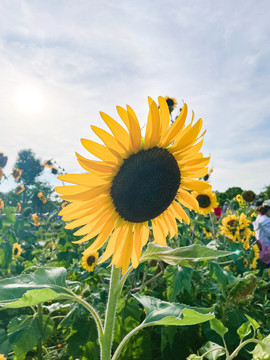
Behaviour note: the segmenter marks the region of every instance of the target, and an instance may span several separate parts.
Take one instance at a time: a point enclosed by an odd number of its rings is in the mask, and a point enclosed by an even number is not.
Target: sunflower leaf
[[[17,308],[34,305],[46,301],[63,298],[67,297],[70,293],[67,287],[66,280],[66,269],[60,267],[58,268],[40,268],[30,274],[22,274],[18,276],[0,281],[0,306],[4,306],[7,308]]]
[[[138,294],[133,295],[143,306],[146,312],[146,317],[144,321],[144,325],[173,325],[180,326],[192,325],[201,323],[205,322],[214,318],[213,308],[203,308],[193,307],[183,304],[166,302],[156,298],[147,296],[142,296]]]
[[[170,265],[175,265],[192,266],[193,263],[197,261],[208,260],[231,255],[235,252],[226,251],[222,251],[209,248],[196,244],[179,248],[173,249],[167,246],[165,247],[153,243],[149,243],[148,247],[141,257],[140,262],[151,260],[158,260],[163,261]]]

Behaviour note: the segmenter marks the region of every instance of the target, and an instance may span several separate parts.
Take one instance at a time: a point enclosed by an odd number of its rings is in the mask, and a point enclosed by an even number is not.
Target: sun
[[[30,115],[31,114],[35,114],[41,111],[44,105],[44,99],[41,92],[36,86],[30,85],[22,85],[22,86],[18,88],[15,94],[14,101],[17,107],[23,112]]]

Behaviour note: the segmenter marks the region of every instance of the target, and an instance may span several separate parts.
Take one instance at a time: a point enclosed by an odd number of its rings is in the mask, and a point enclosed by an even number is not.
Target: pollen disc
[[[200,194],[202,195],[198,195],[196,199],[197,199],[198,202],[200,207],[202,208],[206,208],[209,207],[210,203],[211,203],[210,199],[208,195],[206,195]]]
[[[118,172],[113,179],[110,193],[115,207],[120,216],[127,221],[138,223],[147,221],[153,219],[161,214],[170,206],[176,195],[180,185],[181,176],[178,164],[173,155],[166,149],[156,147],[147,150],[143,150],[125,159]]]

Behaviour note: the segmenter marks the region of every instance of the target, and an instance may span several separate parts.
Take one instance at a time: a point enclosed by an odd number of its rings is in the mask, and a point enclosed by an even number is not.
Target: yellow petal
[[[155,102],[149,97],[148,99],[149,103],[149,108],[148,119],[146,127],[145,137],[144,148],[146,150],[153,147],[157,145],[160,138],[160,120],[159,111],[157,106]]]
[[[97,175],[86,173],[88,174],[65,174],[58,176],[59,180],[88,187],[93,187],[106,184],[109,180],[103,177],[95,176]]]
[[[137,268],[141,254],[141,243],[142,225],[140,224],[136,224],[134,230],[133,242],[132,257],[132,264],[133,268]]]
[[[117,162],[118,160],[116,156],[106,147],[93,141],[86,139],[81,139],[81,142],[85,149],[95,156],[102,160],[107,161]]]
[[[149,231],[148,222],[144,222],[146,223],[142,223],[141,241],[141,247],[145,246],[148,241],[149,237]]]
[[[130,133],[130,123],[127,110],[126,110],[123,108],[119,106],[116,106],[117,111],[120,117],[126,126]]]
[[[114,154],[119,154],[118,157],[125,153],[127,151],[126,150],[123,144],[122,144],[110,134],[104,130],[95,126],[92,125],[91,127],[92,129],[99,138],[100,138],[110,151],[113,151]]]
[[[131,107],[127,105],[127,109],[130,127],[130,135],[132,150],[135,153],[141,150],[142,146],[141,139],[141,132],[139,123],[137,118],[136,115]]]
[[[181,174],[181,176],[191,178],[189,177],[194,178],[201,178],[205,176],[208,172],[208,168],[207,167],[200,170],[192,171],[183,171],[182,169]]]
[[[98,263],[99,264],[103,263],[113,254],[118,237],[122,230],[122,228],[121,227],[117,227],[114,231],[110,237],[105,251]]]
[[[90,200],[94,197],[98,196],[104,193],[109,193],[109,189],[110,185],[106,184],[107,185],[101,185],[81,193],[74,195],[59,196],[64,200],[67,201],[85,201]]]
[[[155,242],[162,246],[166,246],[166,236],[165,236],[161,226],[157,219],[153,219],[152,222],[152,226],[154,238],[154,242]]]
[[[198,192],[204,191],[209,189],[210,191],[212,188],[212,186],[208,183],[204,181],[199,180],[195,180],[187,178],[182,178],[181,181],[181,187],[188,190],[194,190]]]
[[[193,144],[196,140],[197,142],[197,137],[199,133],[201,130],[203,122],[202,119],[199,119],[195,124],[195,125],[186,131],[185,131],[178,137],[177,137],[175,142],[172,146],[173,149],[182,149]]]
[[[97,174],[101,174],[110,175],[114,174],[117,164],[113,163],[112,164],[108,162],[103,162],[90,160],[83,157],[77,153],[76,152],[77,159],[80,164],[83,168],[87,169],[87,171],[96,173]]]
[[[90,189],[84,186],[75,185],[73,186],[59,186],[55,187],[55,191],[63,195],[73,195],[81,193],[86,191]]]
[[[174,202],[170,205],[170,210],[171,210],[175,218],[177,218],[181,223],[183,219],[188,225],[190,223],[190,219],[189,218],[181,206],[176,201],[172,201]]]
[[[166,211],[166,215],[169,222],[171,226],[170,230],[170,234],[172,238],[174,236],[178,237],[178,229],[177,224],[175,218],[172,213],[170,209],[170,206]]]
[[[74,202],[64,207],[59,213],[60,216],[68,216],[73,214],[79,211],[86,209],[90,210],[91,208],[105,200],[107,197],[108,199],[108,195],[104,194],[103,194],[98,197],[96,197],[90,200],[82,202]]]
[[[160,141],[160,146],[165,147],[169,146],[175,139],[177,135],[182,129],[184,126],[187,114],[187,106],[185,103],[179,115],[175,121],[172,125],[168,130]]]
[[[161,137],[165,135],[165,134],[168,129],[170,121],[170,114],[168,106],[166,101],[165,98],[164,98],[160,96],[158,99],[159,104],[160,108],[160,121],[161,133]]]
[[[100,112],[101,117],[110,129],[113,134],[118,141],[125,146],[126,150],[130,149],[129,148],[129,135],[127,132],[121,125],[108,115],[102,112]]]
[[[178,191],[176,198],[186,207],[193,210],[198,210],[198,201],[188,192],[187,191],[180,188]]]
[[[122,268],[122,274],[124,274],[128,268],[128,266],[129,266],[132,253],[133,243],[133,234],[132,230],[133,228],[133,224],[130,224],[128,227],[128,231],[124,240],[124,247],[123,247],[121,259],[119,261],[120,264],[119,264]]]

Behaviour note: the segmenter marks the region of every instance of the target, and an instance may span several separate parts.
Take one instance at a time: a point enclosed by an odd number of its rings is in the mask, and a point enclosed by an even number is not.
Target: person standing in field
[[[257,242],[260,249],[260,260],[265,264],[269,265],[270,263],[270,199],[264,201],[262,205],[258,206],[256,209],[259,213],[256,219],[253,223],[253,225]]]

